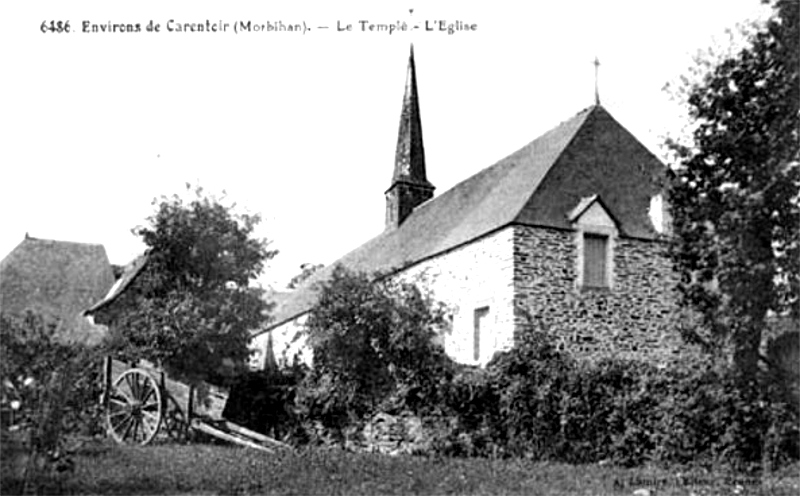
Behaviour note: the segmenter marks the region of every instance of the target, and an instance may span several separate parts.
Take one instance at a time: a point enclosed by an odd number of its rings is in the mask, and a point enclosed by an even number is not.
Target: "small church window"
[[[476,361],[480,360],[480,351],[481,353],[480,345],[482,328],[484,331],[488,320],[489,310],[489,306],[479,308],[475,309],[474,314],[474,325],[473,348],[473,359]]]
[[[601,288],[608,287],[608,271],[607,267],[608,249],[609,241],[608,236],[595,234],[585,233],[583,240],[583,280],[584,286],[588,287]]]

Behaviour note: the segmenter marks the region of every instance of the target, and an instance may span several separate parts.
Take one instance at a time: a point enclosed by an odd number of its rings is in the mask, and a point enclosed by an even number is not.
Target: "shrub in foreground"
[[[515,347],[498,355],[484,368],[454,365],[435,342],[436,329],[443,325],[443,312],[411,284],[393,283],[338,268],[320,290],[320,302],[310,315],[306,325],[314,355],[314,366],[297,388],[295,417],[304,441],[350,445],[379,412],[406,415],[410,412],[423,418],[433,452],[448,456],[514,457],[571,463],[609,462],[627,467],[651,462],[665,464],[700,464],[707,467],[725,466],[739,470],[777,466],[798,458],[797,408],[769,373],[743,380],[734,369],[705,356],[658,366],[646,362],[621,360],[577,361],[555,347],[549,334],[532,332],[523,335]]]
[[[57,333],[58,325],[31,314],[20,319],[0,314],[0,383],[2,387],[2,443],[7,447],[13,438],[14,449],[8,450],[14,458],[24,460],[24,481],[22,490],[40,492],[39,484],[50,471],[69,468],[72,462],[63,450],[65,434],[95,434],[101,431],[100,384],[100,367],[94,351],[82,345],[60,342]]]
[[[374,276],[352,272],[340,266],[334,270],[329,280],[320,286],[318,304],[310,313],[306,323],[309,343],[313,351],[314,366],[298,388],[296,402],[300,416],[304,419],[312,438],[328,438],[341,442],[353,432],[358,431],[365,420],[379,411],[396,410],[424,411],[440,404],[441,385],[450,381],[452,363],[434,339],[445,323],[443,311],[413,284],[382,279],[380,274]]]
[[[573,463],[592,463],[607,461],[626,466],[636,466],[647,462],[725,466],[738,470],[772,468],[800,459],[797,408],[788,401],[781,387],[768,373],[745,382],[733,369],[710,360],[655,366],[644,362],[607,359],[596,362],[575,361],[555,350],[546,334],[528,336],[515,348],[497,356],[486,369],[463,372],[447,387],[449,394],[444,409],[451,417],[449,422],[440,422],[436,447],[447,455],[480,456],[499,455]]]
[[[15,423],[31,426],[38,422],[37,414],[41,412],[49,395],[61,391],[52,391],[57,386],[53,383],[54,375],[69,365],[74,370],[67,385],[68,391],[64,398],[62,419],[66,432],[92,435],[102,433],[100,396],[102,391],[101,377],[102,369],[95,353],[90,352],[83,345],[60,342],[56,335],[57,325],[31,313],[22,318],[0,315],[0,378],[2,382],[2,409],[15,410]]]

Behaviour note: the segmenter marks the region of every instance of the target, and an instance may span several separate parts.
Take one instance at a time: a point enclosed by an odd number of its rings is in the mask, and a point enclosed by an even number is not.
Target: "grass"
[[[333,450],[311,450],[295,453],[267,454],[239,447],[218,445],[159,445],[143,447],[122,447],[103,442],[86,443],[76,454],[74,471],[42,481],[44,492],[70,494],[364,494],[491,494],[514,495],[600,494],[631,495],[636,489],[657,487],[657,495],[760,494],[800,494],[800,471],[797,467],[763,480],[741,477],[734,480],[723,474],[714,475],[697,471],[681,474],[654,468],[628,469],[595,465],[575,466],[516,460],[458,459],[391,456]],[[12,453],[3,446],[2,494],[18,492],[21,487],[18,474],[10,472]]]

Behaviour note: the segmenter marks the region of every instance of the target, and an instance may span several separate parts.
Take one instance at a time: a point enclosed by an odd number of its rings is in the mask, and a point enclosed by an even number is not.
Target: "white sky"
[[[429,181],[441,192],[512,152],[594,102],[594,55],[600,57],[600,93],[603,106],[658,156],[662,135],[681,129],[680,110],[661,88],[685,73],[695,52],[725,39],[725,29],[764,13],[759,0],[638,0],[503,2],[383,2],[158,2],[3,1],[0,10],[0,259],[26,236],[104,244],[112,263],[125,264],[145,248],[130,231],[153,212],[152,198],[182,192],[187,181],[217,192],[225,189],[232,200],[265,217],[258,234],[271,239],[280,253],[269,265],[261,281],[281,290],[303,262],[330,263],[383,230],[384,192],[390,184],[409,45],[414,42]],[[313,29],[307,33],[182,33],[42,34],[40,24],[48,20],[70,20],[74,32],[83,22],[148,23],[218,21],[305,22]],[[387,24],[398,20],[421,24],[420,30],[392,34],[360,31],[358,20]],[[423,32],[425,19],[477,23],[477,32]],[[337,33],[336,21],[354,24],[354,33]]]

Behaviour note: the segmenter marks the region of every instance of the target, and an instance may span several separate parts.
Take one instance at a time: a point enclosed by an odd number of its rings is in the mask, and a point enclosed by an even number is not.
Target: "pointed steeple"
[[[420,114],[413,46],[411,44],[398,136],[392,184],[386,192],[386,229],[397,228],[417,206],[433,197],[434,186],[428,182],[426,175],[425,161]]]

